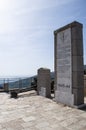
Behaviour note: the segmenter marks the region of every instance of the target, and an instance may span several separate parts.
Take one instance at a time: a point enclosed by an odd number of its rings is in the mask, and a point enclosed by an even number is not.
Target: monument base
[[[39,90],[39,95],[44,97],[51,98],[51,96],[50,92],[47,91],[46,88],[42,87],[41,88],[40,92]]]
[[[74,94],[68,93],[67,92],[55,91],[55,101],[61,103],[70,107],[76,108],[80,109],[78,108],[82,108],[86,106],[86,104],[76,105],[74,103]]]
[[[55,100],[58,102],[62,103],[69,106],[73,106],[74,96],[73,94],[65,92],[57,91],[55,91]],[[65,103],[66,103],[67,104],[65,104]]]
[[[42,87],[40,89],[42,90],[39,91],[39,95],[42,96],[46,97],[46,88]]]

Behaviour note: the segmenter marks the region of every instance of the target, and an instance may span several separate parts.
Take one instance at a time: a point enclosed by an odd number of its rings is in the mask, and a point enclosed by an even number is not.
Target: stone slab
[[[73,106],[83,105],[84,103],[84,88],[83,71],[83,43],[82,24],[77,22],[73,22],[55,31],[54,32],[54,45],[55,52],[54,57],[55,55],[55,98],[57,102],[60,102],[67,105],[71,106],[75,105]]]

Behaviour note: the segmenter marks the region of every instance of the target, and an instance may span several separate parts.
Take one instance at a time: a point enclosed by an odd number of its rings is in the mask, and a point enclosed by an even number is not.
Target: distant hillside
[[[51,72],[51,78],[54,79],[55,73],[53,72]]]

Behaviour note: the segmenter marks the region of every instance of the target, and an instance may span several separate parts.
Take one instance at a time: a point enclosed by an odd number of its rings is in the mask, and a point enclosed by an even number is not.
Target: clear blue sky
[[[50,68],[52,72],[54,69],[54,38],[53,31],[71,22],[76,20],[79,22],[83,23],[83,30],[84,38],[83,36],[84,48],[84,64],[86,64],[86,12],[86,0],[0,0],[0,76],[28,76],[33,75],[37,73],[37,69],[41,67],[45,67]]]

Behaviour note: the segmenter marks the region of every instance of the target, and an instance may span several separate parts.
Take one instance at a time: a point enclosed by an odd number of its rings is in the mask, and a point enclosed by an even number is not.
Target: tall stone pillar
[[[40,68],[38,71],[37,84],[37,93],[42,96],[50,98],[51,96],[51,83],[50,70],[46,68]]]
[[[60,102],[69,106],[75,107],[79,107],[83,106],[84,102],[84,82],[83,78],[84,74],[83,75],[84,70],[83,67],[83,36],[82,29],[83,25],[82,24],[75,21],[75,22],[69,24],[55,31],[54,32],[55,53],[55,98],[57,102]]]

